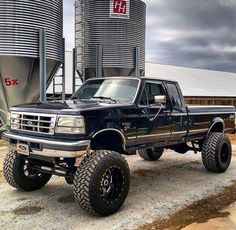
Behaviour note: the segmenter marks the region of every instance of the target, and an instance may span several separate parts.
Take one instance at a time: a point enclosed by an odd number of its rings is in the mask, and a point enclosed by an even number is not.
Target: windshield
[[[137,90],[139,82],[139,80],[133,79],[104,79],[100,80],[92,80],[87,82],[76,92],[72,98],[74,98],[83,100],[98,99],[105,100],[107,99],[113,101],[118,101],[131,102],[134,100]]]

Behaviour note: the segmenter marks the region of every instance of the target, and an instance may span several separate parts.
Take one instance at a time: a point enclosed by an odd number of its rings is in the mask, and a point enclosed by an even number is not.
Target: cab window
[[[169,91],[170,99],[174,108],[182,108],[183,105],[181,95],[180,97],[179,91],[176,84],[174,83],[167,83],[167,84]]]
[[[150,105],[155,104],[155,96],[161,95],[165,95],[164,94],[163,86],[160,84],[150,83],[146,83],[145,86],[145,88],[142,94],[141,100],[140,103],[142,105]]]

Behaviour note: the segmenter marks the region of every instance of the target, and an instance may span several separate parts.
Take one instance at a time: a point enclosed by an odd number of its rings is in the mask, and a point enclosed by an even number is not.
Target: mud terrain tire
[[[138,153],[140,156],[142,158],[147,161],[158,161],[156,160],[160,159],[164,152],[164,148],[151,148],[147,149],[139,150]]]
[[[221,133],[213,132],[208,135],[204,141],[202,149],[202,160],[205,167],[208,171],[212,172],[221,173],[225,172],[228,168],[230,164],[232,156],[232,149],[231,144],[229,139],[225,134]]]
[[[119,153],[111,151],[105,150],[100,150],[93,153],[92,156],[87,159],[86,162],[78,167],[74,180],[74,195],[75,199],[82,208],[87,211],[87,212],[104,216],[110,215],[120,209],[124,202],[128,194],[129,189],[130,185],[130,171],[128,165],[126,161]]]
[[[26,160],[15,151],[11,150],[10,150],[5,159],[4,162],[3,170],[4,176],[9,185],[20,190],[27,191],[33,191],[37,190],[41,188],[45,185],[47,184],[51,177],[51,175],[49,174],[42,173],[36,172],[32,172],[32,170],[28,170],[29,175],[26,175]]]

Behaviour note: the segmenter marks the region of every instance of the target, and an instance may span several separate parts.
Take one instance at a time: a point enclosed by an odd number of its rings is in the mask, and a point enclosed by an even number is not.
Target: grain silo
[[[0,114],[5,122],[6,118],[6,113],[10,106],[28,102],[32,102],[38,99],[39,95],[39,29],[46,29],[47,35],[46,37],[47,41],[46,54],[47,62],[47,82],[49,83],[63,60],[63,0],[16,0],[0,0],[0,84]]]
[[[128,76],[143,75],[145,71],[145,37],[146,7],[145,3],[140,0],[75,0],[75,15],[76,19],[75,23],[76,41],[76,58],[77,70],[81,76],[86,79],[91,77],[100,76]]]

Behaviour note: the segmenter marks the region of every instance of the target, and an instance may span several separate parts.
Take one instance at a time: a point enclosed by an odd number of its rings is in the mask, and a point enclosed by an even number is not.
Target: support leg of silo
[[[102,69],[103,49],[102,45],[97,45],[96,48],[96,77],[102,77],[103,73],[102,75]]]
[[[136,77],[140,77],[140,48],[136,47],[135,52],[135,71]]]
[[[65,72],[65,38],[63,38],[63,56],[62,71],[62,100],[65,100],[65,83],[66,85],[65,77],[66,79]]]
[[[46,30],[44,29],[40,29],[39,32],[39,45],[40,63],[40,71],[39,69],[40,77],[40,102],[45,102],[46,100]]]
[[[75,93],[76,89],[76,52],[74,47],[73,50],[73,68],[72,66],[73,70],[72,69],[73,76],[73,95]]]

